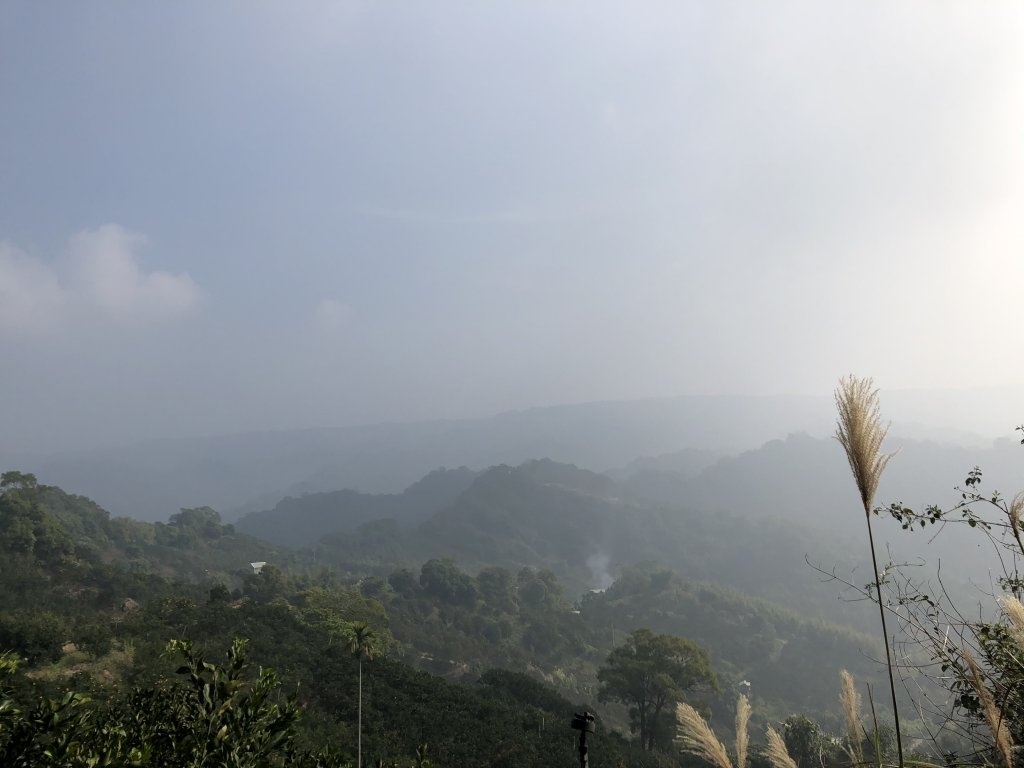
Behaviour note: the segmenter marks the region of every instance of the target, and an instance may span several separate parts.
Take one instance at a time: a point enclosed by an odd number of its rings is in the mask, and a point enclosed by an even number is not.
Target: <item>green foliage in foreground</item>
[[[210,664],[185,641],[171,641],[167,651],[182,658],[178,681],[135,690],[122,699],[97,704],[82,694],[69,691],[57,700],[43,698],[30,705],[13,698],[9,683],[17,666],[8,656],[0,659],[0,711],[0,764],[13,768],[45,766],[222,766],[226,768],[270,768],[287,765],[302,768],[333,768],[344,764],[327,750],[313,754],[295,749],[295,725],[300,713],[293,699],[275,701],[279,681],[272,670],[260,669],[255,679],[249,679],[244,641],[236,640],[230,648],[225,665]]]
[[[341,768],[353,765],[349,744],[312,750],[302,748],[298,725],[305,716],[297,696],[281,697],[278,676],[264,667],[252,675],[245,641],[235,640],[221,665],[210,663],[187,641],[172,641],[165,650],[182,661],[175,680],[158,679],[155,683],[103,701],[69,690],[58,698],[40,697],[9,655],[0,656],[0,765],[16,768],[70,768],[110,766],[215,766],[219,768]],[[391,768],[555,766],[574,764],[573,740],[566,727],[574,707],[542,685],[521,674],[496,670],[487,674],[474,689],[451,685],[399,664],[380,670],[388,684],[376,688],[376,755],[401,753],[407,757],[377,757],[365,764]],[[667,756],[640,754],[621,738],[602,729],[590,741],[604,764],[648,768],[673,768],[680,764]],[[429,731],[439,740],[438,746],[408,739]],[[381,721],[390,725],[390,731],[380,732]]]

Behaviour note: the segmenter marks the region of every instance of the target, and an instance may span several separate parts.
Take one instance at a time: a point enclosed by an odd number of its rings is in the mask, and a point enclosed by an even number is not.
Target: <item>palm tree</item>
[[[376,645],[377,635],[366,622],[355,622],[348,628],[346,639],[348,649],[358,661],[359,671],[358,704],[357,747],[357,768],[361,768],[361,723],[362,701],[362,665],[364,660],[369,661],[373,659],[377,649]]]

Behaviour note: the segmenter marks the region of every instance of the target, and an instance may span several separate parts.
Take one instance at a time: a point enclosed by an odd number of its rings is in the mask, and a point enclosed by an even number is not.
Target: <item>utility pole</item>
[[[580,768],[589,768],[587,737],[587,733],[595,733],[595,716],[587,711],[581,714],[575,712],[571,724],[571,728],[580,731],[579,745],[578,749],[579,755],[579,762]]]
[[[358,741],[357,754],[357,764],[358,768],[361,768],[361,719],[362,697],[362,659],[360,656],[359,663],[358,703],[358,718],[357,737]]]

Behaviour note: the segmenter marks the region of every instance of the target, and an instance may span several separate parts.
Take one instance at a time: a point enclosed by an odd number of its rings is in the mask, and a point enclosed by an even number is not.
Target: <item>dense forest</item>
[[[113,517],[93,501],[38,482],[32,473],[5,472],[0,502],[0,649],[3,655],[0,751],[8,765],[123,765],[210,764],[521,766],[573,764],[579,739],[568,723],[576,712],[595,712],[598,726],[588,746],[604,765],[690,766],[697,759],[675,747],[675,702],[689,702],[727,739],[738,737],[737,694],[750,709],[749,728],[756,734],[777,726],[800,768],[842,763],[849,748],[839,701],[840,667],[862,683],[880,687],[882,650],[876,635],[821,619],[820,595],[797,584],[776,603],[757,596],[756,581],[788,584],[796,568],[813,583],[813,571],[798,553],[803,544],[834,553],[813,531],[795,534],[787,557],[757,555],[788,536],[769,525],[740,524],[733,515],[687,516],[638,500],[609,477],[545,460],[514,467],[433,472],[402,494],[378,496],[348,492],[303,495],[229,525],[210,507],[182,509],[163,524]],[[928,738],[935,723],[921,712],[903,717],[902,730],[916,745]],[[869,742],[884,752],[893,748],[892,731],[882,724]],[[936,743],[954,751],[962,742],[947,733]],[[749,761],[769,761],[756,745]],[[888,705],[880,698],[872,703],[883,717]],[[722,578],[694,580],[696,572]]]
[[[848,571],[855,566],[845,534],[808,526],[794,526],[777,516],[748,517],[722,510],[714,512],[648,502],[605,475],[549,460],[533,460],[518,466],[499,465],[477,473],[464,469],[434,471],[398,495],[374,495],[351,492],[315,493],[286,498],[270,510],[244,516],[235,523],[239,531],[298,548],[354,574],[370,572],[386,578],[396,561],[414,569],[429,559],[451,556],[471,570],[497,565],[516,571],[524,567],[551,569],[572,593],[610,586],[615,568],[645,561],[659,562],[688,580],[710,581],[823,617],[856,625],[864,613],[836,599],[834,587],[809,578],[804,556],[808,553]]]

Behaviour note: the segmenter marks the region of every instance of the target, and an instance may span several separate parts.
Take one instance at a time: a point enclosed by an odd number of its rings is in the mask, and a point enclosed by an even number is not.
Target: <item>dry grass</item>
[[[750,714],[750,706],[747,696],[741,694],[738,699],[737,704],[735,725],[736,727],[736,742],[735,746],[736,756],[736,768],[745,768],[748,743],[748,725]]]
[[[772,728],[768,726],[767,733],[767,739],[768,741],[765,753],[773,768],[797,768],[797,764],[790,756],[783,740],[779,734]]]
[[[716,768],[732,768],[728,755],[724,747],[704,720],[691,705],[683,703],[677,703],[676,713],[678,730],[677,741],[684,751],[704,759]]]
[[[66,653],[58,662],[26,672],[26,676],[32,679],[50,682],[63,682],[80,673],[84,673],[95,682],[104,685],[121,685],[131,671],[134,663],[134,649],[116,649],[97,659],[87,653],[78,651]]]
[[[841,379],[835,393],[838,416],[836,437],[844,448],[863,506],[868,531],[873,570],[875,577],[874,582],[885,650],[890,692],[893,709],[899,768],[905,765],[892,659],[886,622],[886,614],[871,523],[873,501],[883,471],[894,454],[882,454],[880,449],[889,428],[881,423],[877,389],[874,388],[872,379],[851,375]]]
[[[1007,596],[1001,599],[1001,604],[1005,614],[1009,620],[1008,633],[1016,645],[1019,653],[1024,655],[1024,607],[1018,599],[1012,596]]]
[[[1013,535],[1019,538],[1021,531],[1020,524],[1021,514],[1024,509],[1024,490],[1016,494],[1012,500],[1009,507],[1008,512],[1009,521]]]
[[[861,378],[851,375],[841,379],[835,393],[835,401],[838,413],[838,420],[836,437],[843,446],[866,513],[869,516],[880,478],[888,462],[894,454],[881,454],[880,449],[889,428],[881,425],[878,392],[870,378]]]
[[[979,698],[985,719],[994,738],[996,748],[1003,760],[1006,768],[1013,768],[1012,747],[1009,732],[1005,721],[997,708],[991,693],[984,684],[979,667],[970,653],[965,650],[963,656],[970,673],[970,680]]]
[[[844,717],[847,731],[847,735],[850,745],[848,751],[852,760],[859,764],[864,764],[863,746],[861,737],[859,712],[860,696],[855,690],[853,678],[849,672],[845,669],[840,672],[841,680],[840,702]]]

